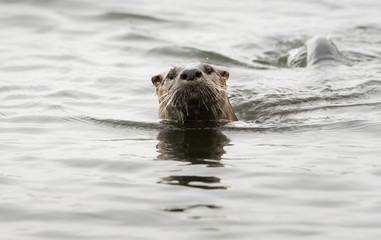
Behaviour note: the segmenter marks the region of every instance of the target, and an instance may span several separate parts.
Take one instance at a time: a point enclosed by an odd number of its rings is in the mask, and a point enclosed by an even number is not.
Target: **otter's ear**
[[[228,81],[229,75],[230,75],[228,71],[222,70],[220,70],[220,74],[222,79],[226,81],[227,79]]]
[[[151,80],[154,86],[156,87],[160,84],[163,79],[164,78],[160,75],[156,75],[152,77]]]

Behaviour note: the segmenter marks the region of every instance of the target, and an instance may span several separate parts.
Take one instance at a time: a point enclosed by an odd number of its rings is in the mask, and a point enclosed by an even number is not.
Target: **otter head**
[[[230,74],[226,71],[218,69],[207,64],[198,64],[200,65],[189,67],[174,67],[167,72],[152,77],[152,82],[155,87],[159,102],[159,119],[174,120],[181,122],[190,121],[218,121],[222,120],[229,121],[236,121],[237,118],[232,109],[226,93],[227,86],[226,82]]]

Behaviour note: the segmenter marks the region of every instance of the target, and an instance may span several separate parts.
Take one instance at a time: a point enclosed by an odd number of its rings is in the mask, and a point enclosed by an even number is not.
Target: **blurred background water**
[[[303,1],[265,0],[222,1],[120,0],[101,1],[75,0],[0,0],[0,218],[2,239],[283,239],[375,239],[381,235],[381,147],[381,8],[378,0]],[[179,129],[162,125],[157,118],[158,104],[150,78],[174,65],[207,62],[230,72],[229,97],[240,121],[219,128],[199,129]],[[333,67],[299,68],[287,67],[287,55],[315,34],[328,34],[339,48],[345,64]]]

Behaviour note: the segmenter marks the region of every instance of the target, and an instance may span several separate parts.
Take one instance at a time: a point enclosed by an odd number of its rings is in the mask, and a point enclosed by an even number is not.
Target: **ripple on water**
[[[248,64],[229,57],[217,52],[209,51],[202,50],[191,47],[167,46],[165,47],[160,47],[149,50],[147,53],[150,56],[155,55],[161,57],[161,58],[166,57],[166,58],[170,57],[171,59],[176,58],[183,59],[187,59],[188,62],[193,61],[210,62],[216,65],[235,66],[248,67],[252,67]]]
[[[132,121],[117,119],[102,119],[86,116],[78,116],[80,117],[75,117],[71,120],[75,121],[93,125],[94,124],[107,127],[118,128],[125,128],[123,129],[130,128],[137,129],[154,130],[158,130],[163,128],[166,127],[157,122],[151,123],[153,122],[144,122]]]
[[[288,61],[290,54],[293,56],[294,62],[291,66],[304,67],[306,66],[306,56],[307,58],[306,52],[303,47],[306,40],[306,38],[300,39],[295,39],[291,40],[283,39],[283,37],[276,37],[278,38],[268,40],[275,43],[272,45],[274,49],[269,49],[264,51],[260,56],[256,56],[251,62],[256,63],[265,68],[269,66],[278,68],[279,67],[286,68],[290,66]]]
[[[47,98],[56,98],[63,99],[67,98],[74,99],[83,99],[94,100],[99,99],[100,96],[96,94],[94,94],[87,92],[79,90],[70,89],[67,89],[63,90],[59,90],[53,93],[46,95]]]
[[[113,37],[116,40],[125,41],[141,43],[141,42],[150,43],[163,43],[168,42],[162,39],[156,38],[155,37],[151,35],[147,35],[140,33],[131,32],[126,34],[125,33],[117,35]]]
[[[199,208],[216,209],[221,209],[222,207],[220,206],[204,204],[195,204],[197,205],[193,205],[185,207],[178,207],[168,208],[164,209],[164,211],[173,212],[185,212],[194,209]]]
[[[164,177],[157,183],[163,184],[174,185],[178,185],[187,187],[203,189],[208,190],[223,190],[228,188],[227,186],[219,185],[221,181],[221,179],[217,177],[209,176],[167,176],[169,177]]]
[[[19,28],[24,28],[29,30],[34,29],[34,31],[39,32],[43,32],[52,31],[56,29],[60,22],[56,19],[46,16],[48,15],[44,16],[38,15],[37,13],[33,15],[32,14],[28,15],[24,14],[17,14],[12,16],[2,17],[1,22],[2,20],[2,23],[7,25]]]
[[[151,16],[141,14],[125,12],[108,12],[99,15],[95,17],[97,19],[103,22],[106,21],[136,21],[160,23],[161,22],[167,22],[167,20]]]
[[[0,86],[0,94],[4,94],[8,93],[19,92],[41,92],[50,90],[51,88],[46,86],[40,85],[28,85],[24,84],[22,85],[6,85]],[[1,97],[3,96],[1,95],[0,95]]]
[[[255,121],[264,122],[272,119],[281,118],[285,121],[298,114],[304,114],[325,111],[321,117],[329,117],[332,111],[333,115],[342,114],[346,111],[351,112],[354,108],[364,113],[367,109],[373,111],[381,105],[377,97],[381,91],[381,81],[372,79],[365,81],[361,79],[354,80],[361,83],[353,84],[343,84],[334,80],[313,83],[315,86],[308,89],[302,89],[299,94],[295,89],[290,89],[283,87],[278,87],[278,93],[266,93],[264,88],[264,93],[257,89],[255,91],[250,89],[242,90],[242,93],[235,91],[232,94],[233,105],[239,119],[246,121]],[[299,81],[305,81],[303,78]]]

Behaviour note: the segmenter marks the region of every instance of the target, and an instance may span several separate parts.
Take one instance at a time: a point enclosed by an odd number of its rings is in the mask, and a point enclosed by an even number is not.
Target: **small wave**
[[[46,53],[42,54],[36,54],[31,56],[31,57],[39,59],[47,60],[51,60],[61,62],[69,62],[67,61],[74,62],[89,64],[92,64],[91,60],[86,59],[78,56],[66,54],[57,54],[49,53]]]
[[[281,39],[280,41],[278,38],[273,46],[275,46],[275,49],[271,49],[264,51],[262,55],[257,57],[251,61],[265,67],[269,67],[270,66],[280,68],[278,67],[285,68],[289,67],[289,59],[290,51],[297,49],[301,49],[304,45],[305,39],[297,39],[287,40]],[[297,59],[298,67],[304,66],[306,60],[304,55],[299,53]],[[291,52],[294,54],[297,52]],[[272,41],[274,40],[269,40]]]
[[[157,55],[161,57],[166,56],[164,57],[170,56],[172,60],[174,56],[175,58],[185,59],[191,59],[196,61],[207,62],[212,62],[213,64],[229,66],[236,66],[252,68],[252,66],[246,63],[244,63],[224,55],[216,52],[202,50],[190,47],[167,46],[165,47],[161,47],[152,49],[147,52],[150,55]]]
[[[51,89],[45,86],[39,85],[29,85],[31,86],[26,85],[22,86],[18,85],[7,85],[5,86],[0,86],[0,93],[4,93],[18,91],[31,91],[35,92],[38,91],[38,92],[42,91],[46,91]]]
[[[278,123],[274,124],[268,123],[261,123],[237,122],[231,123],[221,128],[225,132],[252,132],[256,133],[277,132],[289,132],[300,131],[305,132],[305,131],[328,130],[348,130],[362,132],[374,133],[378,135],[381,131],[381,125],[379,120],[378,122],[367,120],[339,120],[339,121],[327,123],[328,122],[308,123],[297,123],[299,124],[285,123],[280,124]]]
[[[24,65],[20,65],[6,66],[0,67],[0,68],[2,71],[11,72],[22,72],[37,71],[41,70],[43,71],[52,70],[62,72],[68,72],[71,70],[67,67],[62,66],[58,66],[51,64],[35,64],[33,65],[26,66]]]
[[[59,25],[59,22],[55,19],[49,16],[41,16],[41,14],[37,13],[33,14],[35,15],[30,15],[24,14],[14,15],[6,17],[2,17],[1,19],[2,23],[7,25],[8,26],[13,26],[19,28],[33,29],[38,32],[45,32],[50,31],[56,29],[57,25]]]
[[[356,51],[342,51],[342,57],[343,57],[345,62],[356,63],[367,62],[371,61],[375,61],[379,59],[379,57],[376,53],[369,51],[364,50],[366,49],[356,49]]]
[[[5,123],[15,123],[34,124],[39,125],[50,124],[59,123],[64,121],[66,117],[65,116],[55,115],[49,115],[43,114],[45,115],[39,114],[30,114],[26,115],[14,114],[16,115],[11,115],[7,117],[1,119],[0,122]]]
[[[142,122],[125,120],[115,119],[102,119],[93,117],[85,116],[80,116],[78,117],[71,117],[66,119],[66,122],[70,122],[84,124],[88,125],[88,124],[108,127],[115,128],[119,128],[123,129],[130,128],[135,129],[152,130],[156,130],[164,128],[165,126],[157,122],[158,123],[152,122]]]
[[[9,117],[13,115],[16,115],[16,113],[12,112],[0,112],[0,116],[5,117]]]
[[[88,93],[83,91],[74,90],[70,89],[72,90],[60,90],[50,94],[46,95],[46,97],[51,98],[62,98],[81,99],[85,99],[83,98],[90,99],[97,99],[100,97],[97,95]]]
[[[118,36],[114,38],[117,40],[125,40],[129,41],[146,42],[156,42],[154,43],[161,42],[165,42],[162,40],[158,39],[151,36],[135,33],[128,33],[126,34],[121,35],[123,36]]]
[[[337,89],[338,90],[327,89],[323,90],[327,92],[333,92],[337,94],[333,96],[335,97],[339,97],[345,99],[351,99],[367,97],[367,96],[376,94],[381,92],[381,81],[377,80],[370,80],[352,87]]]
[[[245,90],[240,93],[236,92],[231,96],[235,111],[241,120],[250,121],[266,121],[274,117],[284,116],[288,115],[325,109],[351,108],[359,106],[370,106],[379,105],[379,101],[377,99],[371,100],[370,98],[378,95],[381,91],[381,81],[375,80],[371,80],[349,87],[337,89],[328,85],[322,85],[317,88],[312,88],[310,93],[304,91],[299,94],[292,91],[289,93],[280,90],[279,92],[284,92],[277,94],[260,94],[249,90]]]
[[[144,15],[140,14],[123,12],[109,12],[96,16],[96,18],[100,20],[114,21],[133,20],[137,21],[160,22],[167,22],[167,20],[151,16]]]
[[[330,100],[326,98],[312,97],[308,99],[278,100],[280,101],[268,102],[252,101],[244,104],[235,108],[236,112],[240,119],[249,122],[253,121],[258,122],[265,122],[275,118],[287,118],[287,116],[323,110],[344,109],[344,108],[367,107],[378,106],[381,104],[379,102],[371,103],[341,103],[335,100],[341,100],[344,98],[336,97],[338,98],[332,97],[331,101],[336,101],[334,102],[329,102]]]
[[[381,133],[381,126],[380,121],[376,122],[377,121],[367,120],[351,120],[349,121],[342,121],[325,125],[323,129],[331,130],[335,130],[342,129],[340,130],[351,129],[352,131],[367,132],[374,133],[378,135]]]
[[[287,60],[287,67],[294,68],[299,68],[306,67],[307,65],[307,50],[305,46],[302,46],[302,47],[290,50],[288,53]]]

